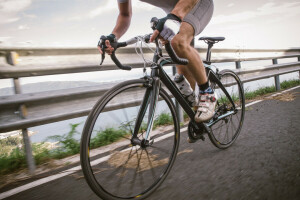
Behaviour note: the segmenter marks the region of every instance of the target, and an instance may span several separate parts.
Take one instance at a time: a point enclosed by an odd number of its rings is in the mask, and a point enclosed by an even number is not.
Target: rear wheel
[[[160,90],[158,103],[155,111],[154,128],[144,145],[132,145],[131,140],[136,124],[141,124],[137,136],[141,141],[145,141],[148,122],[149,102],[147,104],[142,120],[137,120],[142,101],[148,89],[145,79],[127,81],[116,86],[106,93],[95,105],[87,120],[83,131],[81,143],[81,163],[84,175],[89,185],[98,196],[104,199],[129,199],[144,198],[150,194],[163,182],[170,170],[174,162],[178,150],[179,140],[179,124],[176,115],[174,105],[168,94],[162,89]],[[111,142],[114,142],[111,146],[100,147]],[[142,123],[135,123],[138,121]]]
[[[243,88],[242,84],[239,78],[233,71],[229,70],[224,70],[219,73],[219,78],[221,82],[229,94],[235,105],[235,110],[229,99],[225,94],[218,86],[218,85],[212,82],[211,85],[215,93],[217,100],[217,105],[215,109],[215,117],[207,124],[212,124],[210,134],[209,132],[209,137],[212,143],[217,147],[221,149],[225,149],[232,145],[237,138],[241,130],[243,124],[245,111],[245,100]],[[224,118],[220,119],[221,115]]]

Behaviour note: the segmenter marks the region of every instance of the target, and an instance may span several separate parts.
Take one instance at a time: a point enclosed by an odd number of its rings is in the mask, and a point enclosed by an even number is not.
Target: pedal
[[[205,137],[202,135],[200,135],[199,139],[202,139],[200,140],[205,141]]]
[[[197,140],[202,139],[200,140],[205,141],[205,138],[203,134],[203,127],[198,127],[197,124],[194,123],[196,122],[190,121],[188,127],[188,136],[187,141],[190,143],[195,143]]]

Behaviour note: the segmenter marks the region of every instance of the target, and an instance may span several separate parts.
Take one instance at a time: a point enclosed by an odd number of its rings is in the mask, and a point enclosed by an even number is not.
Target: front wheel
[[[245,100],[243,87],[241,82],[239,78],[233,71],[229,70],[224,70],[219,73],[219,79],[233,101],[235,106],[235,108],[223,91],[216,83],[212,82],[211,86],[215,93],[217,100],[217,104],[215,110],[215,115],[213,119],[207,124],[211,124],[210,128],[211,128],[209,135],[211,142],[217,147],[221,149],[225,149],[232,145],[237,138],[241,130],[243,124],[245,111]]]
[[[149,110],[150,106],[148,100],[143,105],[142,100],[151,94],[152,87],[147,86],[147,80],[141,79],[124,82],[116,86],[107,92],[96,104],[89,115],[84,127],[81,142],[81,164],[84,175],[89,185],[96,194],[103,199],[129,199],[144,198],[149,195],[163,182],[170,170],[175,160],[178,149],[179,141],[179,123],[177,119],[174,104],[165,90],[161,89],[159,95],[154,117],[153,128],[147,140],[147,145],[132,145],[131,140],[134,130],[138,130],[137,136],[141,141],[145,141],[148,124]]]

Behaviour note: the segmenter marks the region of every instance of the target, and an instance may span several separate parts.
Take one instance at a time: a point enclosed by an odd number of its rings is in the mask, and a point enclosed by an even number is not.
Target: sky
[[[21,47],[95,47],[100,36],[109,34],[113,29],[118,13],[117,4],[117,0],[0,0],[0,48],[8,46]],[[213,17],[210,23],[206,28],[196,39],[202,36],[223,36],[227,39],[218,45],[218,47],[238,48],[283,48],[300,47],[300,0],[252,0],[248,1],[244,0],[214,0],[215,9]],[[136,0],[132,0],[133,4],[133,16],[131,26],[127,33],[119,40],[125,40],[137,35],[143,35],[151,32],[149,20],[154,16],[158,17],[164,17],[165,13],[160,9]],[[205,45],[197,41],[195,45]]]

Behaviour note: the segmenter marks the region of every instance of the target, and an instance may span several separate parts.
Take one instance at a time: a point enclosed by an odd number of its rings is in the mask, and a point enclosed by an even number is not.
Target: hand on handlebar
[[[167,40],[160,36],[158,36],[158,37],[160,41],[163,46],[167,44],[168,42],[169,44],[169,40]]]
[[[97,47],[101,55],[102,54],[104,53],[103,50],[107,53],[107,54],[112,55],[112,53],[113,53],[115,49],[112,47],[111,42],[117,42],[116,37],[114,34],[111,34],[107,36],[101,36],[100,40]]]
[[[154,31],[151,38],[150,37],[150,42],[153,42],[157,36],[161,36],[164,40],[171,41],[173,38],[179,31],[181,20],[180,18],[175,15],[170,13],[165,17],[158,20],[155,24],[153,23],[152,27]],[[167,42],[162,42],[165,43]]]
[[[106,48],[104,49],[107,54],[110,55],[113,53],[114,49],[111,45],[109,40],[106,40],[105,42]],[[103,54],[103,52],[100,46],[98,45],[97,47],[99,51],[100,54]]]

